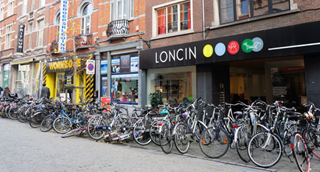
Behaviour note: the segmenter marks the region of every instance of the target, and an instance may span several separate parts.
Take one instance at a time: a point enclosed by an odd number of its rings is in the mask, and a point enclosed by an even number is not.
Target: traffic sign
[[[95,74],[95,60],[87,60],[86,73],[87,74]]]

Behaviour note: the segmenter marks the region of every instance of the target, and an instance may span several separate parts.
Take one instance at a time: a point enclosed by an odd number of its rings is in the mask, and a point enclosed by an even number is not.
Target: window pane
[[[190,6],[190,2],[182,4],[180,6],[180,30],[186,30],[191,29],[191,19]]]
[[[122,1],[118,1],[118,15],[117,19],[122,19],[123,18],[122,11]]]
[[[90,32],[90,16],[86,17],[86,34],[89,34]]]
[[[117,75],[112,75],[111,86],[111,96],[113,103],[115,99],[120,99],[120,103],[127,103],[134,104],[138,103],[138,78],[137,76],[133,76],[125,77]]]
[[[130,6],[131,4],[130,9],[130,17],[134,17],[134,0],[129,0],[131,1]]]
[[[290,9],[289,4],[289,0],[272,0],[272,11],[273,13],[282,11],[287,10],[289,10]]]
[[[250,14],[250,1],[248,0],[239,0],[235,1],[237,2],[236,11],[237,9],[237,20],[245,19],[251,17]]]
[[[178,25],[177,27],[178,23],[177,23],[178,21],[177,6],[178,5],[174,5],[176,6],[168,7],[168,31],[169,33],[178,31]]]
[[[167,33],[166,32],[166,11],[165,9],[161,9],[157,11],[158,15],[158,35],[163,34]]]
[[[82,24],[81,29],[82,29],[81,33],[84,34],[85,34],[85,18],[82,18]]]
[[[269,14],[268,7],[268,0],[253,0],[254,9],[253,13],[255,13],[252,15],[257,16],[262,15]]]
[[[233,0],[220,0],[220,22],[221,24],[231,22],[235,21],[234,20],[234,11],[233,11],[234,9]]]
[[[123,9],[124,13],[123,16],[124,14],[123,19],[128,19],[129,17],[129,1],[127,0],[123,0],[124,6],[123,4]]]

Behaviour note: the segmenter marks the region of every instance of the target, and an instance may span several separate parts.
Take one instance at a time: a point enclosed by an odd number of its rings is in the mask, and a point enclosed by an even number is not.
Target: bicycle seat
[[[242,118],[243,117],[243,113],[240,111],[235,111],[233,114],[238,118]]]

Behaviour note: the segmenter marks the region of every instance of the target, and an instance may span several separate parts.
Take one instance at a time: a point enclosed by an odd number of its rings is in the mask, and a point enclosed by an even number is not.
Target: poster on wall
[[[71,74],[72,75],[67,75],[67,73],[63,76],[65,76],[65,85],[68,86],[72,86],[73,84],[73,75]]]
[[[123,55],[125,56],[121,56],[120,59],[121,60],[120,67],[121,73],[130,73],[130,55]]]
[[[108,68],[108,63],[107,65],[108,61],[109,60],[101,60],[101,74],[107,74]]]
[[[112,59],[112,73],[120,73],[120,59]]]
[[[108,88],[107,89],[108,85],[108,82],[107,81],[108,77],[102,77],[102,82],[101,80],[102,86],[102,90],[101,95],[102,93],[101,97],[106,97],[107,96],[107,92]]]
[[[138,72],[139,70],[139,57],[138,56],[134,56],[132,57],[131,58],[131,72]]]

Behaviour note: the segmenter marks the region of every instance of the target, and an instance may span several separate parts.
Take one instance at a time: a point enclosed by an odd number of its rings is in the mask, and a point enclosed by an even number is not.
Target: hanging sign
[[[61,4],[60,8],[61,14],[60,21],[61,27],[60,25],[59,40],[59,47],[58,51],[61,53],[65,53],[66,49],[67,35],[66,33],[67,29],[68,11],[68,1],[66,0],[61,0]]]
[[[86,73],[87,74],[94,74],[95,72],[94,73],[95,69],[95,60],[87,60]]]
[[[18,38],[17,49],[18,54],[19,53],[23,53],[24,39],[24,33],[25,25],[21,24],[19,26]]]

